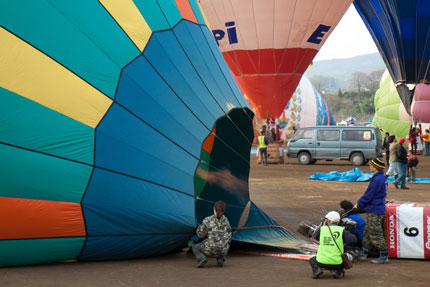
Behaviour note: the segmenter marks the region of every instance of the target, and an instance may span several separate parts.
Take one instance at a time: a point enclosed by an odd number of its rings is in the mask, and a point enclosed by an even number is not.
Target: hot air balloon
[[[212,214],[213,201],[224,200],[227,204],[226,214],[234,228],[241,228],[234,239],[252,243],[285,245],[296,249],[303,241],[279,226],[249,200],[248,185],[250,150],[253,137],[252,113],[231,74],[201,13],[198,2],[193,0],[133,1],[90,0],[60,1],[40,0],[28,1],[0,1],[0,266],[20,265],[69,260],[115,260],[157,255],[182,248],[193,235],[197,224],[206,216]]]
[[[336,125],[336,121],[324,101],[322,97],[306,76],[303,76],[296,90],[284,110],[279,120],[282,134],[281,135],[282,140],[287,140],[294,134],[293,127],[297,128],[310,126],[331,125]]]
[[[430,46],[428,42],[428,35],[430,27],[430,16],[428,12],[430,9],[430,3],[427,1],[415,0],[355,0],[354,4],[372,36],[387,67],[400,96],[402,102],[405,107],[407,112],[411,114],[411,107],[415,86],[419,83],[428,83],[430,79],[430,74],[428,70],[430,58]]]
[[[414,98],[412,104],[411,108],[412,112],[412,116],[414,120],[415,121],[423,123],[430,123],[430,86],[425,84],[418,84],[415,90]]]
[[[228,0],[199,0],[220,49],[230,68],[248,97],[250,103],[255,109],[257,115],[261,118],[278,118],[295,90],[303,74],[329,35],[333,30],[350,5],[353,0]]]
[[[375,94],[375,114],[372,121],[372,125],[380,128],[382,133],[389,132],[391,136],[392,134],[399,138],[405,138],[409,131],[411,120],[404,106],[401,101],[396,88],[389,74],[388,70],[386,70],[381,79],[379,88]]]

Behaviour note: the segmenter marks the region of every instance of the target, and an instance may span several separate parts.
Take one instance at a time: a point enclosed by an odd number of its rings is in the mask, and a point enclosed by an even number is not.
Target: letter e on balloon
[[[322,40],[322,39],[325,35],[325,33],[329,31],[331,27],[332,26],[328,26],[321,24],[320,24],[312,34],[307,41],[308,42],[316,44],[320,44]]]

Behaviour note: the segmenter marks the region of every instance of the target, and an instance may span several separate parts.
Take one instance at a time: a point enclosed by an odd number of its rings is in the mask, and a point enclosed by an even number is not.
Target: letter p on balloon
[[[234,21],[230,21],[225,23],[225,27],[229,27],[226,29],[228,36],[229,44],[233,44],[238,43],[237,34],[236,30],[235,23]],[[216,29],[218,30],[212,30],[212,32],[217,43],[219,46],[219,41],[223,39],[225,36],[225,31],[220,29]]]
[[[328,26],[321,24],[320,24],[312,34],[307,41],[308,42],[316,44],[320,44],[322,40],[322,39],[325,35],[325,33],[329,31],[331,27],[332,26]]]

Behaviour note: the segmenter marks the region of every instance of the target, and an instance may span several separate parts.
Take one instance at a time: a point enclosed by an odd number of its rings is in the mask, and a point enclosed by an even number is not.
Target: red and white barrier
[[[405,258],[430,259],[430,208],[427,204],[407,203],[386,203],[386,210],[387,244],[389,251],[389,257],[394,258]]]

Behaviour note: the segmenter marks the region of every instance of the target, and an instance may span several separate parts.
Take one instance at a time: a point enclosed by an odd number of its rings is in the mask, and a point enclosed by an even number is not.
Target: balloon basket
[[[275,164],[284,163],[284,160],[280,152],[280,144],[278,143],[270,143],[267,147],[267,163],[270,164]],[[258,151],[257,157],[257,161],[260,165],[261,162],[261,159],[260,154]]]

